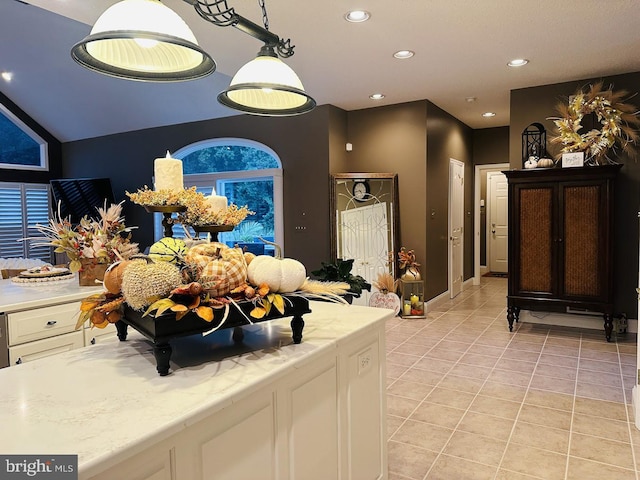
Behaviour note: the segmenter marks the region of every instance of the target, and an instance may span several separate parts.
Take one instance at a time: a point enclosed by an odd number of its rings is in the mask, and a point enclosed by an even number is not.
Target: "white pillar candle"
[[[215,195],[205,196],[205,198],[208,204],[208,210],[219,211],[226,211],[227,207],[227,197]]]
[[[154,177],[155,183],[154,187],[156,191],[161,190],[169,190],[178,191],[184,189],[183,176],[182,161],[171,157],[168,150],[165,158],[156,158],[154,164]]]

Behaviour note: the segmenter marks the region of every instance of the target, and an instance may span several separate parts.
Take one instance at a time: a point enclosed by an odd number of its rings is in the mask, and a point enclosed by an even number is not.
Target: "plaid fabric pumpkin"
[[[247,267],[241,248],[231,248],[221,243],[214,242],[194,246],[187,252],[186,260],[197,267],[199,274],[197,279],[212,297],[218,297],[226,295],[233,289],[245,283],[247,276]]]

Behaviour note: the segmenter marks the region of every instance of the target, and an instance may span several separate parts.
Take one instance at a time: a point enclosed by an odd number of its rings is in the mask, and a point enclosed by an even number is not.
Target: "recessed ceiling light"
[[[12,78],[13,74],[10,72],[5,71],[0,74],[0,75],[6,82],[10,82]]]
[[[394,53],[393,56],[398,59],[407,59],[413,57],[416,53],[410,50],[401,50]]]
[[[514,59],[510,61],[509,61],[507,65],[510,67],[520,67],[525,65],[530,62],[529,61],[528,59],[524,59],[520,58],[522,59]]]
[[[486,112],[482,114],[482,116],[487,118],[492,117],[493,117],[497,114],[493,112]]]
[[[378,100],[385,98],[385,95],[381,93],[377,93],[370,95],[369,99]]]
[[[477,99],[477,97],[471,96],[465,98],[466,102],[471,103],[475,102]]]
[[[345,19],[350,22],[357,23],[367,21],[370,17],[370,13],[366,11],[362,10],[356,10],[348,12],[345,16]]]

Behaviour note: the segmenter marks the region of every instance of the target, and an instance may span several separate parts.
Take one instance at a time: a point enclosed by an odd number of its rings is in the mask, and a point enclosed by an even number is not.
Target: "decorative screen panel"
[[[548,187],[545,188],[524,188],[519,190],[520,210],[520,243],[519,247],[520,275],[520,291],[537,292],[552,292],[552,211],[553,205],[552,201],[553,189]]]
[[[565,276],[564,281],[564,294],[580,296],[599,296],[601,292],[600,251],[599,227],[601,220],[599,214],[600,192],[601,188],[597,185],[568,187],[564,188],[564,202],[565,206],[564,231],[565,260],[564,265]]]

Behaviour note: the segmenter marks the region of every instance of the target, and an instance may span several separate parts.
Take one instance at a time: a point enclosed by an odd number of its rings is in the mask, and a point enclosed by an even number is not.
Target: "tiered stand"
[[[292,317],[291,324],[293,343],[301,344],[304,325],[303,315],[311,312],[307,298],[293,295],[283,295],[285,308],[283,315],[273,308],[268,315],[258,320],[249,316],[255,305],[250,301],[242,301],[228,306],[229,310],[225,320],[225,309],[214,310],[214,319],[210,322],[205,321],[192,312],[188,313],[178,321],[174,313],[168,312],[156,317],[152,315],[143,316],[143,312],[134,310],[125,304],[124,316],[116,325],[119,340],[125,341],[127,337],[127,330],[130,326],[153,342],[158,374],[162,376],[168,375],[172,349],[169,342],[173,338],[204,333],[219,326],[219,330],[234,328],[232,337],[235,342],[242,342],[244,335],[242,327],[252,323],[259,323],[279,318]],[[172,217],[173,213],[185,211],[187,207],[177,206],[144,206],[148,213],[159,212],[163,214],[164,236],[172,237],[172,227],[175,221]],[[196,233],[210,233],[212,241],[218,241],[218,232],[234,230],[232,225],[208,225],[194,227]]]
[[[126,340],[128,326],[132,327],[153,342],[158,374],[163,377],[169,373],[169,365],[172,352],[170,342],[172,338],[204,333],[218,326],[224,316],[224,310],[215,310],[213,322],[204,321],[194,313],[187,314],[181,320],[177,321],[175,315],[166,313],[157,317],[151,315],[143,316],[142,312],[136,311],[127,306],[122,319],[116,323],[118,338],[122,341]],[[254,323],[258,323],[284,317],[293,317],[291,321],[292,339],[295,344],[301,343],[304,324],[303,315],[311,312],[308,299],[299,296],[283,295],[285,299],[285,311],[282,315],[273,308],[271,313],[260,319],[250,319]],[[244,314],[240,313],[234,305],[229,305],[230,310],[226,319],[220,329],[234,328],[232,337],[235,342],[242,342],[244,335],[242,327],[248,325],[249,312],[255,307],[251,301],[236,302]]]

